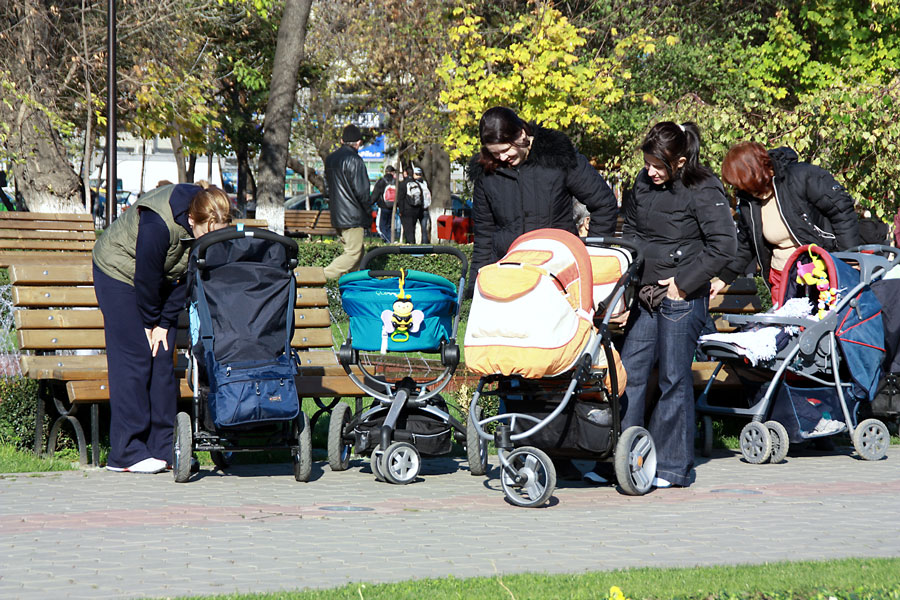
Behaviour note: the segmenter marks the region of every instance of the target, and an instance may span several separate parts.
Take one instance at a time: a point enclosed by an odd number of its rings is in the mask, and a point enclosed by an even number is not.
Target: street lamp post
[[[117,197],[117,174],[116,170],[117,146],[116,124],[117,112],[116,102],[117,92],[116,69],[116,11],[115,0],[108,0],[108,43],[107,66],[107,132],[106,137],[107,153],[106,218],[107,226],[111,224],[116,217]]]

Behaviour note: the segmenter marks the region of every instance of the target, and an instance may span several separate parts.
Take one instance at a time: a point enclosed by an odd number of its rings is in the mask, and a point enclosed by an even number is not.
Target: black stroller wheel
[[[373,451],[370,457],[370,467],[377,481],[382,482],[386,481],[382,468],[382,464],[384,453],[379,451]]]
[[[312,451],[311,428],[309,418],[305,413],[301,412],[294,420],[294,437],[298,446],[292,448],[293,467],[295,480],[301,482],[307,482],[311,476],[312,458]]]
[[[770,420],[765,423],[771,438],[772,449],[769,461],[772,464],[777,464],[783,461],[786,457],[789,449],[790,441],[785,427],[779,421]]]
[[[230,467],[232,463],[233,454],[232,452],[210,451],[210,457],[215,466],[220,470],[223,471]]]
[[[771,457],[772,451],[772,439],[768,429],[763,423],[752,421],[745,425],[741,432],[739,440],[741,452],[745,460],[752,464],[763,464]]]
[[[655,445],[649,432],[642,427],[634,426],[625,430],[616,445],[614,464],[617,480],[623,492],[629,495],[644,495],[651,489],[653,480],[656,474],[657,460]]]
[[[349,468],[351,445],[344,441],[344,430],[351,417],[350,412],[350,406],[343,402],[338,402],[332,410],[329,421],[327,444],[328,460],[331,471],[343,471]]]
[[[475,423],[481,419],[482,415],[482,407],[476,406],[474,411],[470,411],[467,419],[466,438],[466,446],[467,456],[470,474],[474,476],[483,476],[487,472],[488,464],[488,442],[480,438]]]
[[[189,480],[191,473],[192,444],[193,442],[192,429],[190,416],[184,412],[179,412],[176,417],[174,437],[173,468],[174,481],[178,483],[183,483]]]
[[[404,485],[413,481],[418,474],[421,466],[421,458],[417,449],[411,444],[407,442],[393,442],[385,451],[381,459],[381,468],[383,476],[391,483]]]
[[[501,474],[501,485],[508,501],[517,506],[529,508],[543,505],[548,501],[555,489],[556,481],[555,467],[547,454],[541,450],[530,446],[526,446],[513,451],[507,456],[512,472],[503,467]]]
[[[890,445],[890,435],[884,423],[877,419],[866,419],[855,428],[852,435],[852,442],[857,452],[863,459],[872,461],[876,460],[880,460],[886,456],[888,446]]]

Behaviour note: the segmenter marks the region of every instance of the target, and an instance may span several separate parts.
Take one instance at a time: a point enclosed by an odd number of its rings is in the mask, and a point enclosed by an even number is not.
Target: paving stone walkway
[[[364,460],[354,461],[349,472],[331,472],[323,461],[316,462],[311,483],[294,482],[290,465],[241,465],[225,474],[205,469],[186,484],[174,484],[171,474],[149,475],[119,474],[96,469],[50,474],[0,476],[0,599],[148,598],[338,586],[350,582],[385,582],[452,574],[458,577],[532,571],[557,573],[648,566],[685,566],[828,558],[900,556],[900,448],[892,447],[886,460],[872,463],[856,459],[849,449],[791,456],[782,465],[750,465],[728,451],[698,461],[696,485],[686,489],[657,490],[643,497],[628,497],[611,488],[561,481],[550,507],[524,510],[507,504],[500,489],[496,460],[488,477],[471,477],[463,460],[449,459],[426,460],[423,474],[412,485],[396,486],[376,482]]]

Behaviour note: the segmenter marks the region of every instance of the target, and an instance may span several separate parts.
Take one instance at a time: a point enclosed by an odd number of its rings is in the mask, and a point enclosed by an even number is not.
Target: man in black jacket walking
[[[344,128],[341,140],[343,145],[325,159],[325,176],[328,189],[330,213],[332,223],[337,230],[345,251],[333,260],[324,270],[327,279],[333,279],[358,268],[363,254],[364,228],[369,225],[371,218],[368,210],[369,200],[369,181],[365,163],[358,154],[362,136],[358,126],[350,124]]]

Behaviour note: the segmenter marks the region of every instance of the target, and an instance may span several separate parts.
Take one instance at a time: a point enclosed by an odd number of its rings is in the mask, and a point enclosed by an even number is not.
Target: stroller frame
[[[752,464],[779,463],[787,456],[790,443],[786,429],[779,421],[768,420],[773,408],[773,396],[786,372],[835,389],[845,425],[856,450],[866,460],[882,459],[891,440],[885,424],[876,419],[866,419],[854,425],[860,415],[848,407],[844,389],[854,385],[841,379],[836,334],[840,313],[847,307],[853,308],[859,292],[900,264],[900,250],[889,246],[865,245],[843,252],[830,253],[832,257],[857,263],[861,278],[820,321],[766,314],[729,316],[729,322],[736,325],[751,324],[786,327],[795,326],[801,329],[797,339],[780,350],[768,363],[776,367],[762,397],[749,408],[711,405],[708,400],[711,387],[726,360],[736,358],[722,342],[704,342],[704,352],[711,357],[720,359],[696,402],[696,411],[703,416],[703,456],[710,456],[712,448],[712,415],[751,417],[750,422],[742,429],[739,440],[742,457]],[[807,439],[825,437],[845,431],[806,435]],[[832,377],[825,380],[821,375]],[[890,260],[884,255],[893,255]]]
[[[338,359],[350,379],[362,390],[373,397],[375,401],[371,408],[351,416],[349,404],[337,403],[330,417],[328,439],[329,466],[334,472],[348,469],[351,449],[358,455],[370,454],[368,432],[355,433],[357,426],[385,416],[378,434],[378,445],[371,453],[371,469],[378,480],[396,484],[406,484],[415,480],[421,467],[421,455],[415,444],[415,436],[408,441],[395,439],[398,422],[402,416],[412,413],[431,417],[451,427],[453,438],[460,443],[466,441],[466,427],[447,411],[446,403],[440,394],[450,382],[459,364],[460,350],[456,340],[468,266],[466,256],[457,249],[449,246],[412,245],[408,246],[382,246],[365,254],[358,269],[364,270],[371,261],[379,256],[393,254],[406,254],[420,257],[429,254],[448,254],[460,261],[461,273],[457,283],[456,312],[453,318],[450,339],[442,340],[439,350],[443,369],[435,378],[420,382],[408,376],[396,381],[371,373],[359,359],[359,350],[352,347],[352,339],[348,339],[338,351]],[[400,271],[380,270],[369,272],[374,277],[400,276]],[[355,367],[362,374],[362,378],[350,367]],[[486,445],[483,452],[485,464],[487,457]]]
[[[176,416],[174,443],[174,459],[173,472],[176,482],[182,483],[188,481],[192,473],[199,468],[193,461],[193,452],[208,451],[215,466],[224,472],[230,466],[233,453],[278,450],[288,449],[292,455],[294,476],[297,481],[306,482],[311,475],[312,457],[311,427],[309,417],[301,410],[294,419],[276,422],[265,422],[255,426],[236,427],[232,430],[206,427],[209,408],[206,404],[206,388],[200,380],[200,362],[202,358],[195,355],[192,347],[188,349],[189,380],[193,394],[190,414],[180,411]],[[211,245],[243,238],[257,238],[277,243],[286,247],[290,256],[288,264],[291,274],[290,288],[292,299],[288,307],[292,319],[296,298],[296,288],[293,271],[298,264],[297,257],[298,248],[295,241],[265,229],[255,228],[239,225],[208,233],[196,242],[197,263],[198,271],[207,268],[206,253]],[[254,445],[240,444],[241,438],[254,437]],[[296,355],[291,358],[296,363]]]
[[[619,389],[608,325],[613,311],[623,298],[642,262],[640,248],[622,239],[597,237],[583,239],[586,245],[602,247],[623,247],[632,253],[632,262],[619,279],[606,301],[602,302],[603,316],[597,327],[599,333],[586,345],[574,369],[557,376],[538,379],[525,379],[519,376],[489,375],[481,378],[474,393],[469,409],[470,438],[466,446],[473,446],[476,438],[484,444],[494,440],[500,465],[501,484],[508,501],[516,506],[535,507],[546,504],[555,489],[556,479],[555,467],[545,451],[533,446],[516,446],[518,442],[528,439],[546,428],[586,391],[604,391],[611,415],[609,441],[605,449],[595,453],[585,453],[587,458],[598,460],[613,458],[620,489],[628,495],[641,495],[650,490],[656,470],[656,449],[649,432],[641,427],[631,427],[622,432],[620,420]],[[521,412],[505,412],[482,419],[481,398],[510,396],[506,409],[520,397],[528,393],[528,384],[559,386],[568,376],[569,380],[561,399],[553,410],[543,418]],[[594,369],[601,348],[607,360],[605,369]],[[525,431],[513,433],[519,421],[527,424]],[[494,434],[489,433],[485,427],[491,423],[497,423]],[[531,396],[555,396],[552,389]],[[609,390],[602,384],[605,376],[609,376]],[[486,386],[496,384],[498,389],[486,391]]]

